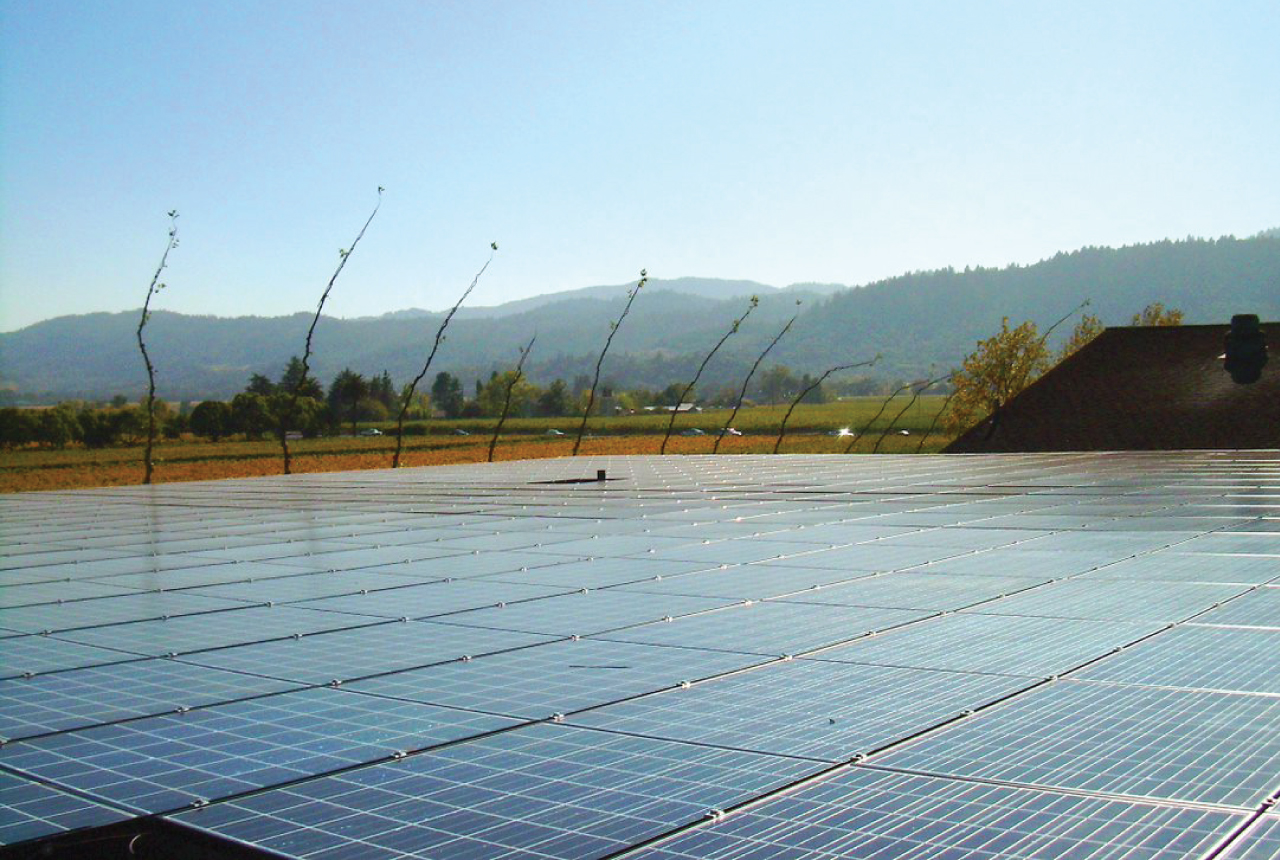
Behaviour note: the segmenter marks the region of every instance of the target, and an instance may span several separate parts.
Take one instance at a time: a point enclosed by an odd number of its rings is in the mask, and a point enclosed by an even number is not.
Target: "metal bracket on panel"
[[[682,680],[679,685],[681,689],[690,689],[692,685],[692,682],[688,680]]]
[[[563,723],[565,720],[565,714],[557,712],[552,715],[551,720],[556,723]]]
[[[465,654],[460,657],[461,662],[469,662],[473,659],[472,655]]]
[[[724,818],[726,813],[722,810],[717,808],[712,808],[707,811],[706,816],[709,820],[718,822]]]
[[[175,713],[180,714],[185,714],[190,711],[190,707],[185,705],[181,706],[177,706],[175,709]]]
[[[335,688],[340,686],[342,682],[340,679],[334,679],[329,682],[328,686]]]
[[[867,758],[867,754],[859,752],[852,755],[848,760],[851,763],[855,764],[859,763],[863,761]]]

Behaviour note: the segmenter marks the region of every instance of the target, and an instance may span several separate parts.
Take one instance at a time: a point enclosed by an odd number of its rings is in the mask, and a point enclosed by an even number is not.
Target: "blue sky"
[[[630,281],[643,266],[654,276],[748,278],[780,286],[799,281],[861,283],[919,268],[1035,262],[1060,250],[1196,236],[1248,235],[1280,224],[1280,7],[1276,3],[994,2],[811,3],[617,2],[83,2],[0,0],[0,329],[9,330],[62,314],[138,308],[164,244],[168,209],[180,210],[180,239],[157,307],[191,313],[273,315],[312,309],[333,268],[385,186],[384,206],[336,287],[327,310],[342,317],[451,305],[497,240],[501,249],[472,300],[486,305],[550,291]]]

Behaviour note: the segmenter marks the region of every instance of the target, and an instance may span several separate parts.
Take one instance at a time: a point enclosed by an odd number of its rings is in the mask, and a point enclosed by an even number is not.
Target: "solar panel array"
[[[1280,467],[1277,452],[884,457],[784,456],[588,458],[0,496],[0,844],[20,844],[149,815],[180,833],[204,833],[276,856],[322,860],[369,858],[924,858],[1277,858],[1280,849]],[[593,475],[607,469],[606,482],[545,483]]]

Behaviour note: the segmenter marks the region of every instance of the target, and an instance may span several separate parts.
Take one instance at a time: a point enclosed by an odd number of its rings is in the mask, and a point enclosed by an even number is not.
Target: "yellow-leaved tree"
[[[977,349],[964,359],[961,368],[955,371],[951,378],[955,391],[944,423],[951,432],[961,432],[997,411],[1047,370],[1052,363],[1048,349],[1034,322],[1027,321],[1013,328],[1009,327],[1009,318],[1004,317],[1000,333],[978,342]]]
[[[1166,309],[1162,303],[1154,302],[1132,317],[1130,326],[1181,326],[1185,313],[1180,309]]]

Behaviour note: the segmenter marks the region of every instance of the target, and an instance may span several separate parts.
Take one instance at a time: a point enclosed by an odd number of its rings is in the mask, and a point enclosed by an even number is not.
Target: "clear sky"
[[[654,276],[748,278],[779,286],[803,280],[857,284],[919,268],[1035,262],[1060,250],[1195,236],[1248,235],[1280,224],[1280,6],[1277,2],[754,2],[451,2],[0,0],[0,330],[64,314],[138,308],[164,245],[168,209],[180,210],[180,236],[157,307],[191,313],[275,315],[313,308],[333,268],[385,186],[384,206],[336,286],[328,310],[341,317],[450,306],[497,241],[501,249],[472,300],[485,305],[563,289],[630,281],[643,266]]]

